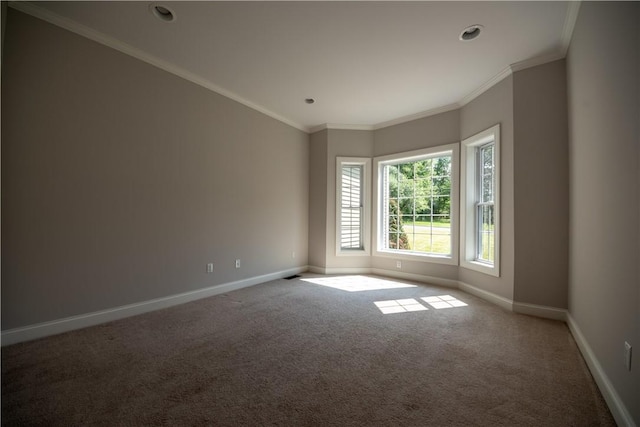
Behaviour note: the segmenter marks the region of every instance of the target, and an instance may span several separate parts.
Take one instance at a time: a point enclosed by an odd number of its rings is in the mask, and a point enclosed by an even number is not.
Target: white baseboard
[[[458,281],[458,285],[459,289],[492,303],[497,305],[509,311],[513,311],[513,301],[511,300],[493,293],[463,282]]]
[[[460,281],[434,277],[405,272],[371,268],[326,268],[314,266],[304,266],[263,275],[170,296],[52,321],[3,331],[1,335],[1,345],[4,346],[57,334],[120,319],[236,290],[308,271],[319,274],[373,274],[410,280],[442,286],[457,288],[513,312],[557,320],[561,320],[566,322],[604,398],[619,426],[637,427],[632,418],[584,337],[575,321],[567,310],[551,307],[517,302]]]
[[[388,277],[416,281],[446,287],[457,288],[495,304],[507,310],[540,317],[566,321],[566,310],[515,302],[495,294],[460,281],[400,271],[372,268],[328,268],[313,266],[305,266],[241,280],[197,290],[99,311],[3,331],[1,335],[1,344],[4,346],[66,332],[157,310],[243,288],[307,271],[319,274],[373,274]]]
[[[371,268],[367,267],[356,267],[352,268],[346,267],[334,267],[330,268],[324,268],[325,274],[331,275],[338,274],[371,274]]]
[[[459,287],[457,280],[448,279],[412,273],[396,270],[392,270],[372,268],[370,273],[388,277],[410,280],[430,284],[446,287],[457,288]]]
[[[625,406],[575,322],[567,310],[559,308],[519,302],[506,298],[461,281],[445,279],[405,272],[373,268],[369,269],[341,269],[310,267],[311,272],[322,274],[374,274],[382,276],[411,280],[426,283],[457,288],[501,307],[509,311],[544,318],[566,322],[602,394],[618,425],[629,427],[637,427]]]
[[[193,301],[282,278],[307,271],[308,267],[304,266],[218,285],[183,293],[99,311],[84,314],[3,331],[1,335],[1,344],[4,346],[66,332],[128,317]]]
[[[314,273],[317,274],[325,274],[326,269],[327,268],[310,265],[308,267],[308,272]]]
[[[327,267],[311,266],[307,267],[309,272],[317,274],[329,275],[346,274],[344,275],[355,274],[371,274],[371,268],[367,267],[360,267],[356,268],[346,267]]]
[[[592,375],[610,410],[616,422],[619,426],[636,427],[631,415],[617,393],[613,385],[606,374],[588,343],[577,324],[569,312],[566,317],[568,326],[587,364]]]
[[[553,307],[524,303],[517,302],[513,302],[513,311],[517,313],[529,315],[556,320],[558,320],[566,322],[567,316],[567,310]]]

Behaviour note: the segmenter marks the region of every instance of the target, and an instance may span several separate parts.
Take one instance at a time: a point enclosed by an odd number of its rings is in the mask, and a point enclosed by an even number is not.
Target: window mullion
[[[382,166],[380,170],[383,174],[382,185],[380,192],[383,202],[382,231],[386,237],[381,239],[385,250],[441,256],[452,256],[452,232],[434,231],[435,224],[444,214],[443,209],[447,209],[449,221],[449,229],[451,229],[451,205],[453,187],[451,183],[451,169],[452,155],[448,153],[440,153],[435,156],[428,156],[404,159],[399,163],[391,163]],[[389,205],[395,203],[390,200],[390,187],[389,172],[393,167],[397,175],[398,195],[397,212],[389,212]],[[416,222],[423,216],[428,218],[427,229],[421,229],[422,225]],[[391,230],[389,224],[393,221],[398,223],[398,229]],[[410,247],[404,247],[403,237],[408,236]],[[391,236],[395,241],[395,245],[391,246],[387,236]],[[444,171],[437,175],[436,168],[444,166]],[[405,228],[409,224],[403,220],[411,222],[411,231]],[[397,215],[397,219],[390,217],[392,213]],[[425,192],[420,190],[423,186],[427,187]],[[441,193],[444,184],[446,193]],[[445,196],[448,202],[443,206]]]

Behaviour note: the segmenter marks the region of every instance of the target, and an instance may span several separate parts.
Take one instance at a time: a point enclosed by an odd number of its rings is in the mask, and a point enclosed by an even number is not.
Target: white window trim
[[[385,257],[415,261],[454,265],[458,264],[458,250],[459,186],[458,180],[459,172],[459,143],[453,143],[407,152],[375,157],[373,170],[375,187],[373,193],[374,214],[373,229],[374,256]],[[451,165],[452,169],[451,184],[451,256],[424,254],[382,249],[383,242],[381,233],[383,217],[383,208],[380,196],[382,189],[382,169],[386,163],[407,160],[420,156],[434,156],[451,152],[452,160]]]
[[[500,126],[499,124],[462,141],[461,158],[461,181],[462,185],[460,191],[461,195],[460,226],[460,263],[461,267],[498,277],[500,276],[500,189],[501,185],[500,174]],[[494,261],[493,265],[476,260],[476,215],[475,211],[476,193],[476,166],[475,152],[476,148],[486,144],[494,140],[495,178],[494,201],[495,210]]]
[[[358,157],[340,157],[339,155],[336,159],[336,225],[335,229],[336,245],[336,256],[370,256],[371,216],[371,159]],[[362,236],[364,248],[360,250],[356,249],[342,249],[340,244],[341,240],[341,209],[342,187],[342,175],[341,173],[343,165],[361,165],[363,168],[363,180],[362,184],[363,188],[363,225]]]

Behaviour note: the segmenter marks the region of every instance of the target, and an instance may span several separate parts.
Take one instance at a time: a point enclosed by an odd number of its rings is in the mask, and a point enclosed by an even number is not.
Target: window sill
[[[365,249],[366,250],[337,250],[336,252],[336,256],[345,256],[347,257],[352,256],[370,256],[370,252],[369,251]]]
[[[431,255],[414,252],[383,250],[377,250],[374,255],[374,256],[390,258],[407,260],[421,262],[425,262],[452,265],[457,265],[458,261],[455,257],[443,255]]]
[[[465,261],[467,260],[461,262],[461,267],[478,272],[496,277],[500,277],[498,265],[496,264],[492,265],[476,261]]]

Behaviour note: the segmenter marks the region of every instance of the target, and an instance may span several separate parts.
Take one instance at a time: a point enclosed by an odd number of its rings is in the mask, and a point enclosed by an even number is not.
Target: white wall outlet
[[[292,259],[295,259],[296,255],[295,251],[293,251],[292,254]]]
[[[207,269],[207,273],[213,273],[214,269],[214,264],[212,263],[208,263],[207,266],[206,271]]]
[[[624,353],[624,357],[625,365],[628,371],[631,371],[632,351],[632,346],[627,342],[625,342],[624,345],[625,350]]]
[[[401,261],[397,261],[396,263],[396,267],[399,269],[403,268],[402,267],[402,263]]]
[[[237,269],[241,267],[241,261],[240,259],[236,259],[235,262],[235,266]]]

